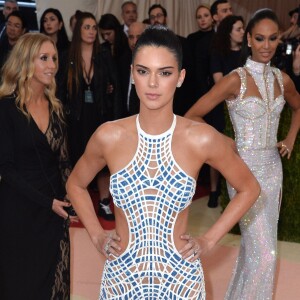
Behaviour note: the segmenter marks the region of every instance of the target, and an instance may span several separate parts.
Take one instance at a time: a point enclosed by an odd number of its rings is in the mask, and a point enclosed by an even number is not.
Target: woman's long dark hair
[[[92,13],[86,12],[82,12],[79,17],[77,21],[73,32],[73,36],[70,47],[69,52],[68,78],[67,82],[68,92],[70,97],[72,97],[73,82],[75,82],[75,93],[78,93],[78,88],[80,84],[80,79],[83,73],[82,64],[82,55],[81,44],[82,40],[81,35],[81,28],[83,23],[85,19],[93,19],[97,25],[95,17]],[[92,58],[94,58],[96,54],[99,50],[99,46],[100,46],[98,34],[96,34],[96,38],[94,42],[93,47]]]
[[[279,28],[280,26],[278,18],[274,12],[270,9],[266,8],[256,11],[250,20],[245,30],[242,46],[241,59],[243,64],[245,63],[248,57],[252,54],[251,49],[248,45],[247,35],[249,34],[252,35],[252,31],[256,24],[265,19],[268,19],[274,22],[278,27]]]
[[[52,8],[47,8],[43,13],[40,19],[40,33],[43,33],[47,35],[47,34],[44,27],[44,19],[47,13],[52,13],[58,18],[59,22],[62,22],[62,26],[60,30],[58,31],[57,36],[57,41],[56,46],[58,50],[58,51],[68,49],[69,43],[68,37],[66,31],[64,24],[63,18],[61,13],[58,9]]]
[[[244,25],[244,21],[242,17],[240,16],[232,15],[228,15],[230,16],[225,17],[220,23],[217,31],[213,38],[212,47],[213,51],[220,53],[222,56],[226,56],[230,53],[231,49],[231,39],[230,35],[232,31],[233,27],[236,22],[241,21]]]
[[[98,25],[100,29],[105,30],[114,30],[115,34],[115,38],[113,50],[113,54],[112,52],[113,57],[118,57],[123,53],[125,48],[128,47],[128,42],[127,37],[123,30],[122,26],[119,21],[113,14],[108,13],[101,16],[100,20]]]

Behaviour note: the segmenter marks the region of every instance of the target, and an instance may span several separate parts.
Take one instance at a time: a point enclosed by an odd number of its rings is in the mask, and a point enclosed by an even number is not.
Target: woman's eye
[[[48,60],[48,56],[44,55],[39,58],[43,61],[47,61]]]
[[[277,36],[273,36],[275,37],[271,37],[270,40],[271,41],[276,41],[277,40]]]
[[[165,76],[170,76],[172,73],[168,71],[164,71],[160,73],[162,74],[160,75]]]
[[[138,74],[142,75],[146,74],[146,71],[142,69],[138,69],[137,72]]]
[[[258,42],[262,42],[264,39],[261,37],[255,37],[255,38]]]

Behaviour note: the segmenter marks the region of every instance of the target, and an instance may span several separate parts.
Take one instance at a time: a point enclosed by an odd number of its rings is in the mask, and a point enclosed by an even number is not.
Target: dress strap
[[[276,68],[272,68],[272,71],[279,84],[281,90],[282,96],[284,93],[284,87],[283,82],[282,71],[281,73],[280,69]]]
[[[164,132],[160,134],[156,135],[149,134],[144,131],[140,126],[139,117],[139,113],[136,118],[136,124],[137,130],[140,135],[151,137],[156,137],[156,138],[165,136],[166,135],[173,134],[174,131],[176,126],[176,116],[177,115],[173,114],[173,120],[170,128],[168,129]]]
[[[245,68],[241,67],[240,67],[235,70],[232,72],[237,72],[239,76],[241,81],[240,92],[240,97],[238,98],[242,99],[244,98],[244,94],[245,94],[247,87],[246,89],[247,85],[247,79],[246,72]]]

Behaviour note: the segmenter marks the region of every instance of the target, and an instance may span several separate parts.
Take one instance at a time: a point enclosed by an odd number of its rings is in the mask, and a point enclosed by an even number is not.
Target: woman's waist
[[[149,219],[145,220],[141,220],[141,222],[133,222],[131,218],[129,225],[124,214],[119,212],[120,208],[115,208],[116,224],[116,234],[121,238],[120,245],[124,253],[128,247],[132,248],[147,247],[151,248],[154,247],[161,247],[174,248],[175,251],[182,249],[187,242],[181,239],[181,235],[186,234],[187,230],[187,220],[179,216],[176,223],[172,224],[169,222],[161,219],[154,222]]]
[[[238,146],[237,147],[239,154],[246,164],[253,165],[257,164],[264,165],[273,164],[279,162],[280,162],[280,156],[278,150],[279,149],[275,146],[268,148],[264,148],[250,149],[242,147],[242,148]]]

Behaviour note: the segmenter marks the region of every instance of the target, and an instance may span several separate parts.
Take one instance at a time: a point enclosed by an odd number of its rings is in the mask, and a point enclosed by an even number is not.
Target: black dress
[[[1,247],[0,254],[0,299],[5,300],[22,299],[26,300],[69,299],[70,295],[69,260],[70,249],[69,244],[68,223],[52,211],[53,198],[62,199],[65,195],[64,183],[70,171],[67,154],[65,139],[65,130],[63,125],[55,114],[52,114],[46,134],[40,131],[33,119],[28,120],[23,113],[18,110],[15,104],[15,96],[0,98],[0,172],[1,176],[0,187],[0,201],[1,205],[0,230]]]
[[[114,120],[122,116],[122,108],[118,78],[113,65],[111,54],[107,49],[103,49],[100,53],[98,53],[93,57],[94,73],[89,86],[87,85],[85,80],[82,75],[79,78],[78,87],[74,77],[72,81],[72,93],[67,93],[67,78],[68,64],[73,68],[75,62],[69,61],[66,62],[66,69],[64,73],[64,82],[60,90],[65,92],[59,94],[59,99],[61,99],[65,107],[68,129],[69,148],[72,165],[74,166],[83,153],[89,139],[98,126],[107,121]],[[107,94],[107,88],[110,83],[113,87],[113,93]],[[87,93],[93,96],[87,99],[85,95]]]
[[[224,76],[228,74],[233,70],[241,66],[241,62],[240,58],[241,52],[240,50],[236,51],[230,50],[228,54],[224,55],[218,51],[212,50],[210,58],[210,72],[212,77],[214,73],[220,72]],[[221,132],[223,132],[225,128],[224,102],[219,103],[214,109],[205,116],[205,121]]]

